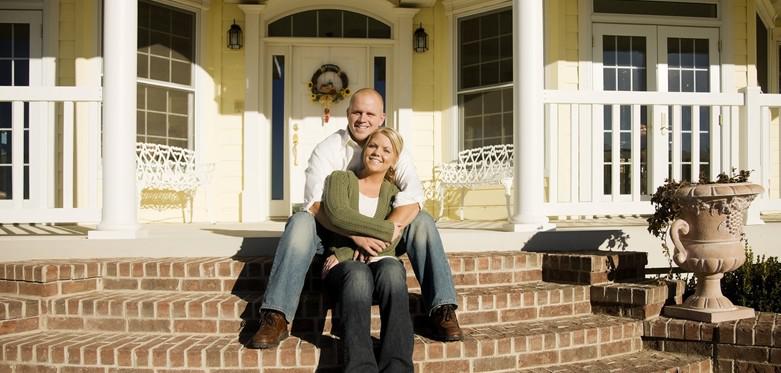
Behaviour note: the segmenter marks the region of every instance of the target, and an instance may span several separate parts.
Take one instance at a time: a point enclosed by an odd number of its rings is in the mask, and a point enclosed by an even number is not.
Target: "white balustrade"
[[[0,200],[0,223],[48,223],[71,222],[97,222],[100,218],[98,185],[100,160],[100,115],[102,95],[100,87],[7,87],[0,87],[0,102],[12,102],[12,122],[13,144],[12,155],[13,195],[11,200]],[[24,161],[24,144],[25,118],[29,125],[29,163]],[[89,142],[76,144],[74,140],[76,129],[89,131]],[[77,186],[89,190],[87,200],[75,200]],[[88,113],[85,118],[76,118],[74,107],[85,105]],[[25,198],[23,191],[25,184],[24,169],[25,163],[29,164],[27,186],[30,198]],[[75,157],[77,147],[87,147],[87,157]],[[52,120],[55,112],[59,114],[59,132]],[[28,118],[25,117],[25,104],[29,105]]]
[[[769,189],[757,203],[758,211],[781,210],[781,188],[770,181],[779,179],[779,144],[771,142],[771,123],[781,115],[781,94],[709,93],[545,91],[545,174],[547,187],[545,213],[552,216],[651,214],[650,194],[669,176],[679,180],[683,177],[697,181],[700,170],[708,172],[712,180],[719,172],[729,172],[733,167],[754,169],[755,181]],[[621,141],[629,142],[629,154],[621,154]],[[700,117],[702,108],[710,108],[702,113],[710,113],[710,121]],[[645,159],[641,164],[641,141],[645,142]],[[607,130],[604,116],[607,112],[612,117]],[[628,171],[630,176],[623,182],[618,179]],[[682,166],[691,171],[688,175],[681,175]],[[708,155],[708,159],[700,159],[701,149]],[[623,109],[625,117],[622,129],[621,114]],[[646,111],[646,117],[641,119],[641,109]],[[611,180],[608,187],[605,180]]]

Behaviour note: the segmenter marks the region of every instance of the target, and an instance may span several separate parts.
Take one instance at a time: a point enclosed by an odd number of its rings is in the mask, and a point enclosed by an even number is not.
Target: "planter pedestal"
[[[674,306],[665,306],[662,313],[666,317],[712,323],[717,323],[725,321],[730,321],[755,317],[755,313],[754,309],[740,306],[735,306],[734,310],[730,311],[716,310],[712,311],[690,308],[683,305],[676,305]]]
[[[670,235],[675,247],[674,262],[683,269],[693,272],[697,279],[697,288],[694,294],[688,297],[683,304],[664,307],[663,316],[713,323],[755,317],[754,309],[735,305],[722,294],[720,284],[723,275],[740,267],[745,261],[745,248],[742,241],[744,212],[756,195],[764,191],[760,185],[745,183],[734,183],[732,184],[704,184],[682,187],[676,193],[681,202],[680,218],[670,226]]]

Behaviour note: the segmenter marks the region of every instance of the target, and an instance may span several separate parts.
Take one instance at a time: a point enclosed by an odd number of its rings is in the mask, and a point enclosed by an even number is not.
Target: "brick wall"
[[[715,324],[666,318],[662,317],[644,322],[644,340],[646,347],[668,352],[694,353],[713,357],[714,372],[725,373],[752,372],[781,372],[781,327],[776,327],[781,321],[781,314],[762,312],[754,318]]]

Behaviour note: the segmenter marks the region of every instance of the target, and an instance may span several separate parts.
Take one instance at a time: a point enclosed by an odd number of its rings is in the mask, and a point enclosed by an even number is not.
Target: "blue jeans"
[[[317,234],[317,225],[313,216],[307,212],[297,212],[290,218],[278,244],[268,283],[264,295],[261,309],[273,310],[282,312],[289,323],[294,319],[307,272],[314,256],[322,247],[321,241]],[[401,241],[397,247],[397,255],[408,254],[414,272],[421,286],[424,305],[429,312],[440,305],[456,303],[455,289],[452,282],[452,275],[442,243],[434,221],[428,213],[421,211],[403,233]]]
[[[333,289],[338,301],[336,312],[341,320],[345,372],[413,372],[412,358],[413,350],[413,330],[409,307],[406,279],[406,272],[402,263],[395,259],[383,259],[370,264],[354,261],[347,261],[339,264],[332,269],[326,279],[329,289]],[[374,299],[380,305],[381,325],[379,358],[375,360],[372,338],[370,334],[371,318],[371,306]]]

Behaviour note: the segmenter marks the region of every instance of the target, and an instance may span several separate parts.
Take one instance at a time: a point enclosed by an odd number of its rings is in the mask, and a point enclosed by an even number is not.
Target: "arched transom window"
[[[301,12],[284,17],[273,22],[268,27],[268,37],[311,37],[334,38],[360,38],[391,39],[391,27],[384,23],[374,18],[354,12],[335,9],[321,9]]]

